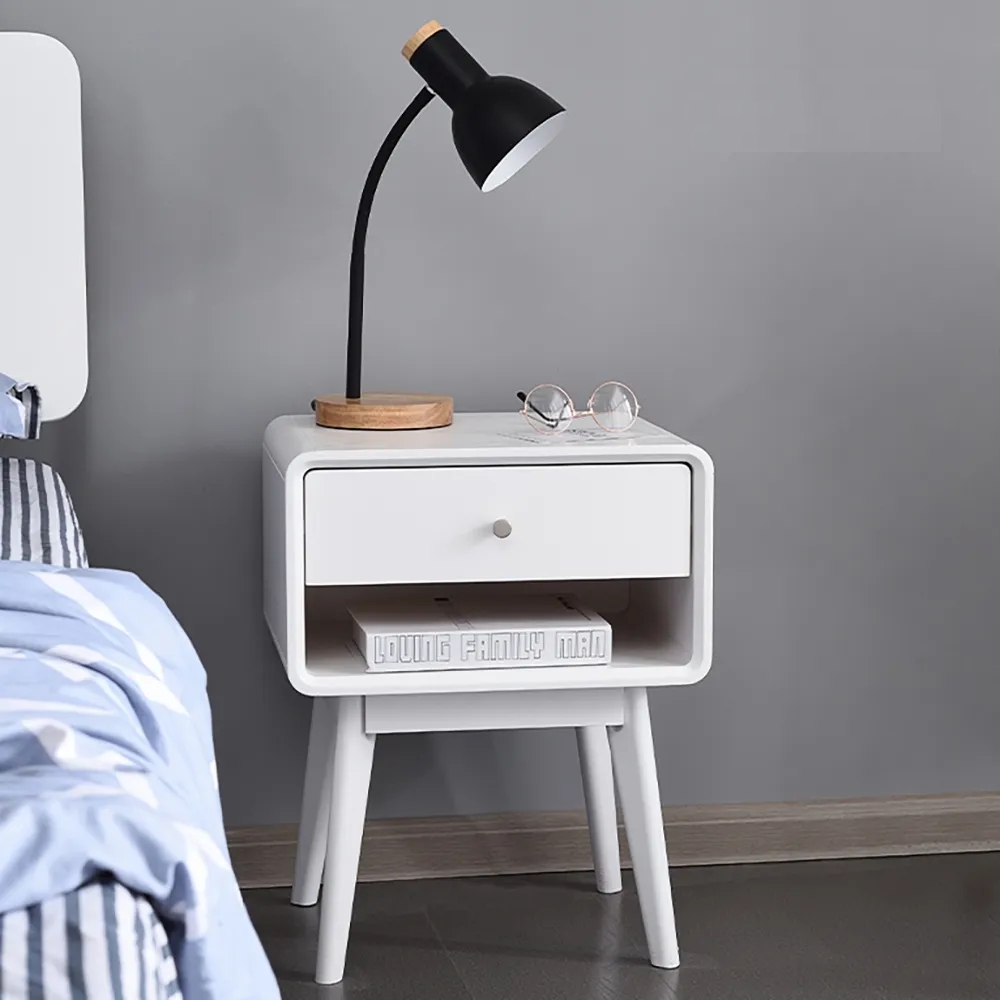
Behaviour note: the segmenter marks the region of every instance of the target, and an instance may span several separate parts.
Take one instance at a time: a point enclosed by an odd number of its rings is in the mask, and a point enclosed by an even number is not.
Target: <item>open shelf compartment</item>
[[[435,693],[444,692],[677,685],[697,682],[707,668],[703,652],[703,637],[695,633],[695,597],[692,577],[652,579],[587,580],[399,585],[364,587],[312,586],[305,589],[305,654],[301,672],[289,663],[293,684],[305,694],[391,694],[415,692]],[[368,673],[363,656],[354,643],[347,608],[352,600],[409,595],[416,597],[504,596],[510,594],[571,594],[606,618],[613,625],[612,660],[609,665],[430,670]]]

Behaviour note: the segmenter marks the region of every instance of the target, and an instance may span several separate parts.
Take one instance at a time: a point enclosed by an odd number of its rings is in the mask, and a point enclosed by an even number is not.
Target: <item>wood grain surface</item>
[[[352,400],[340,395],[319,396],[315,402],[316,425],[330,428],[388,430],[422,429],[446,426],[453,422],[453,401],[451,397],[437,395],[372,393],[362,395],[360,400]]]
[[[410,60],[417,49],[429,37],[442,29],[442,26],[435,20],[431,20],[426,23],[413,34],[403,46],[402,53],[405,59]]]
[[[1000,850],[1000,793],[832,801],[666,807],[664,813],[670,863],[674,867],[758,862],[976,852]],[[387,881],[423,878],[579,871],[593,868],[585,815],[582,811],[378,820],[366,822],[359,875],[360,881]],[[243,888],[290,886],[294,862],[296,826],[282,825],[230,830],[229,845],[237,875]],[[630,867],[624,831],[619,829],[623,864]]]

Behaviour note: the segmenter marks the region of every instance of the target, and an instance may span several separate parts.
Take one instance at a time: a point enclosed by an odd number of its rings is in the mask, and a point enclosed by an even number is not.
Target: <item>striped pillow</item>
[[[0,559],[42,563],[70,568],[85,568],[88,564],[83,538],[72,501],[61,477],[49,466],[30,459],[0,458]]]

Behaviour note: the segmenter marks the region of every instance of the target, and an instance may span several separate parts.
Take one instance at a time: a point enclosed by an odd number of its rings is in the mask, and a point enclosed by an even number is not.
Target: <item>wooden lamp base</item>
[[[319,396],[314,403],[316,425],[329,428],[381,430],[427,429],[451,425],[453,418],[453,398],[445,396],[417,394],[368,393],[357,399],[348,399],[342,395]]]

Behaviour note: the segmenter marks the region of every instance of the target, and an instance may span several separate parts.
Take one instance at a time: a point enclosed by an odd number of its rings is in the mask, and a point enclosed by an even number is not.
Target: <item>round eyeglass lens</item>
[[[613,432],[621,432],[629,429],[636,422],[639,406],[636,397],[632,390],[621,382],[605,382],[595,391],[589,403],[595,420],[605,430]]]
[[[524,405],[525,416],[535,429],[544,433],[560,433],[569,426],[573,418],[573,408],[571,400],[565,392],[557,386],[543,385],[535,388],[527,395]]]

